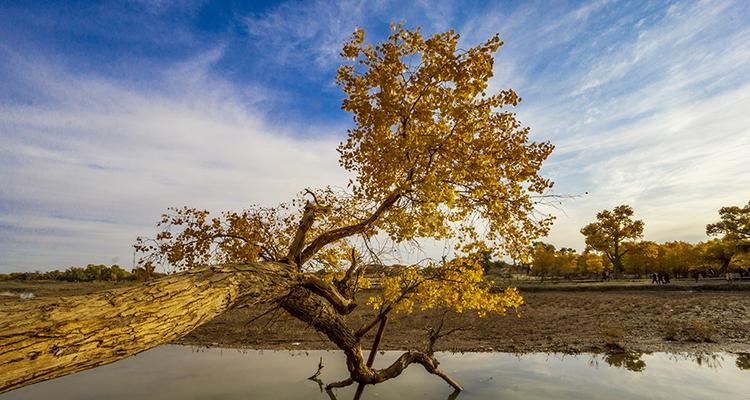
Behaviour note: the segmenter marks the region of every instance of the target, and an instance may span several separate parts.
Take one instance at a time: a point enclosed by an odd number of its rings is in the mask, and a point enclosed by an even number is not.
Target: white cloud
[[[248,107],[231,89],[229,84],[209,77],[201,66],[216,58],[209,54],[197,58],[189,67],[181,66],[167,74],[163,87],[139,88],[99,78],[79,76],[36,61],[34,68],[25,72],[43,100],[31,105],[3,105],[0,109],[0,154],[5,172],[0,177],[0,200],[11,212],[0,212],[0,222],[5,232],[16,232],[0,239],[0,268],[41,268],[110,261],[114,258],[130,262],[131,246],[136,235],[153,233],[153,223],[167,206],[186,204],[215,210],[240,209],[254,203],[269,205],[288,200],[304,187],[346,183],[345,172],[338,167],[335,149],[339,139],[319,132],[309,140],[295,138],[288,127],[269,125],[260,113]]]

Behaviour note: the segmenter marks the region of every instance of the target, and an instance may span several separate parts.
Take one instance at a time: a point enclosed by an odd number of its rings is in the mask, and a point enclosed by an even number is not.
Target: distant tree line
[[[532,247],[531,254],[530,270],[531,274],[544,278],[550,276],[571,278],[575,276],[586,276],[599,275],[606,269],[611,269],[611,263],[605,258],[598,254],[588,251],[578,254],[575,249],[567,248],[556,249],[554,245],[542,242],[535,242]]]
[[[556,249],[553,245],[536,241],[531,248],[530,272],[534,275],[544,277],[548,276],[565,277],[596,275],[608,270],[618,274],[627,274],[639,277],[660,272],[668,273],[677,277],[719,276],[731,272],[747,272],[750,268],[750,201],[746,207],[733,206],[720,208],[721,221],[707,225],[706,231],[709,236],[721,236],[711,240],[695,244],[679,241],[660,243],[642,240],[644,221],[633,219],[634,211],[629,205],[623,205],[599,212],[596,220],[580,229],[586,240],[586,249],[579,255],[575,249],[567,248]]]
[[[647,276],[653,273],[664,272],[676,277],[694,277],[699,274],[704,277],[719,276],[728,272],[734,272],[750,269],[750,258],[736,256],[734,246],[720,238],[695,244],[679,241],[660,243],[649,241],[631,242],[624,245],[625,252],[622,258],[622,268],[621,273],[638,277]],[[543,277],[551,276],[571,278],[576,277],[601,275],[605,270],[614,271],[613,263],[605,256],[589,249],[579,254],[575,249],[565,248],[556,249],[552,244],[536,241],[531,252],[530,270],[532,275]]]
[[[141,282],[164,274],[142,268],[135,268],[129,271],[117,265],[108,266],[100,264],[89,264],[85,267],[72,267],[68,268],[63,271],[57,270],[42,272],[38,271],[32,272],[14,272],[6,274],[0,274],[0,281],[16,280],[29,281],[49,280],[54,281],[81,282],[106,281],[112,282],[137,280]]]
[[[707,235],[720,237],[695,244],[682,241],[660,243],[640,240],[643,234],[644,224],[642,220],[633,220],[634,211],[629,205],[622,205],[597,213],[595,222],[586,225],[580,230],[586,239],[586,247],[582,254],[571,248],[557,248],[553,245],[539,241],[532,244],[529,261],[511,264],[501,260],[493,260],[491,251],[484,252],[482,264],[485,273],[524,273],[542,277],[590,277],[600,275],[606,271],[640,277],[660,272],[667,273],[675,277],[710,277],[738,271],[750,273],[750,201],[746,207],[722,207],[719,211],[721,220],[706,227]],[[147,280],[164,274],[155,272],[151,264],[128,271],[117,265],[110,266],[90,264],[85,267],[71,267],[63,271],[56,270],[45,272],[17,272],[0,275],[0,281],[11,280],[48,280],[73,282]]]

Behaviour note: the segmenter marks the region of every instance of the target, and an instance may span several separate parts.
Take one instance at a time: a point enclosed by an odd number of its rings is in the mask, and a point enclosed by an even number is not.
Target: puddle
[[[505,353],[440,353],[441,368],[450,374],[466,388],[457,399],[676,399],[748,399],[750,383],[750,355],[725,353],[697,354],[654,353],[650,354],[628,353],[602,355],[588,354],[571,355],[536,353],[517,355]],[[267,351],[212,348],[208,349],[170,345],[156,348],[119,362],[50,381],[40,383],[1,395],[0,400],[69,399],[295,399],[331,399],[316,383],[305,379],[315,372],[322,356],[324,365],[320,378],[327,383],[345,378],[344,355],[334,351]],[[452,393],[451,388],[438,378],[427,373],[419,366],[411,366],[400,377],[382,384],[366,387],[362,399],[449,399]],[[376,360],[376,367],[382,367],[398,356],[400,352],[386,352]],[[334,391],[336,399],[351,399],[356,388],[351,387]]]

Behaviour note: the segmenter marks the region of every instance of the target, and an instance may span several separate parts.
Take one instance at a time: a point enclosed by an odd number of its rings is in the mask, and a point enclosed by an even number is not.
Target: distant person
[[[665,284],[669,284],[670,282],[670,276],[668,272],[664,272],[663,279],[663,283]]]
[[[652,282],[650,283],[654,284],[658,284],[659,282],[657,276],[658,275],[654,272],[651,274]]]

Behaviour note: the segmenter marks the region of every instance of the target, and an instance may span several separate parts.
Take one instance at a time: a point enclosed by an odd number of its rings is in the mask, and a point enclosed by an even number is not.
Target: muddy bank
[[[442,339],[436,346],[438,350],[455,351],[550,352],[602,352],[622,349],[639,352],[667,351],[676,352],[750,351],[750,292],[741,291],[615,290],[582,290],[576,291],[535,290],[524,293],[527,304],[520,310],[520,318],[515,315],[478,318],[472,313],[448,314],[446,325],[449,329],[462,326],[462,330]],[[280,311],[255,319],[266,310],[233,310],[204,325],[177,342],[182,344],[267,349],[329,349],[333,347],[325,337]],[[410,316],[392,318],[380,349],[396,350],[423,346],[426,342],[426,328],[437,324],[443,313],[434,311],[416,312]],[[354,311],[349,319],[351,326],[358,327],[374,318],[373,310],[364,304]],[[370,294],[362,293],[359,297],[363,300]]]
[[[462,326],[462,330],[442,339],[436,345],[437,350],[456,351],[550,352],[602,352],[622,349],[638,352],[668,351],[673,352],[750,352],[750,281],[726,285],[718,281],[701,283],[683,281],[666,288],[655,287],[641,282],[621,282],[580,284],[550,283],[520,286],[526,300],[519,319],[515,314],[478,318],[473,313],[447,314],[446,329]],[[201,346],[267,349],[334,349],[325,337],[279,310],[260,316],[271,309],[267,307],[233,310],[203,325],[176,343]],[[442,315],[439,311],[415,312],[412,316],[391,318],[380,349],[393,350],[420,347],[426,343],[426,328],[437,324]],[[114,287],[112,283],[0,282],[0,292],[33,293],[35,298],[23,299],[19,296],[0,296],[0,304],[11,301],[32,301],[44,297],[83,294]],[[349,317],[350,326],[359,327],[374,318],[374,311],[364,303],[373,292],[364,292],[359,295],[360,305]]]

